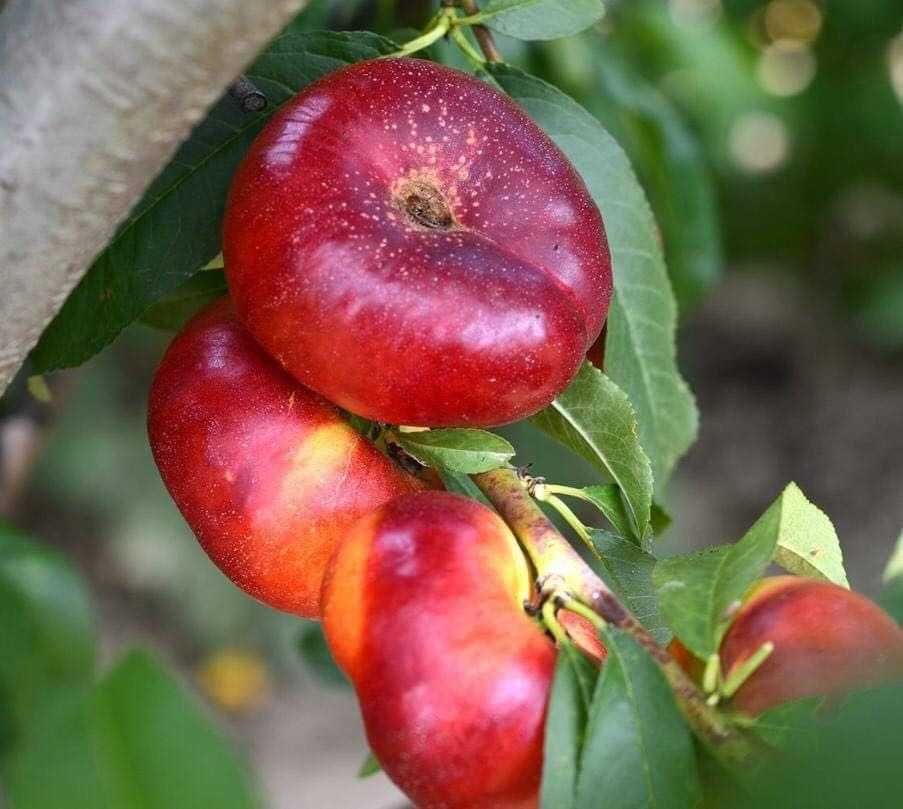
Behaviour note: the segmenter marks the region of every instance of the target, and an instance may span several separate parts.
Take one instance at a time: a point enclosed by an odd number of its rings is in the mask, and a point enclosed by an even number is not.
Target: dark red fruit
[[[603,326],[611,293],[610,257],[600,216],[580,177],[556,146],[510,99],[470,76],[418,59],[383,59],[353,65],[319,80],[285,105],[255,141],[234,178],[224,221],[224,253],[227,278],[240,317],[260,343],[301,382],[352,412],[383,422],[426,426],[497,425],[522,418],[544,407],[568,384]]]

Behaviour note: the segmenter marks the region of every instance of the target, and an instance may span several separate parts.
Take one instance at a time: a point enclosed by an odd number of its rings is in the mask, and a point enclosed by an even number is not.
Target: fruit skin
[[[875,604],[861,595],[831,583],[803,577],[780,576],[763,579],[748,594],[722,640],[720,651],[722,670],[726,679],[768,640],[775,644],[774,651],[730,699],[732,707],[752,716],[789,701],[811,697],[840,694],[897,677],[903,678],[903,630]]]
[[[530,593],[529,571],[515,540],[500,518],[480,503],[449,493],[431,492],[400,497],[361,519],[333,558],[324,581],[324,630],[335,659],[355,685],[370,745],[386,772],[419,809],[535,809],[541,771],[544,719],[555,659],[555,646],[522,608]]]
[[[491,426],[517,420],[544,407],[568,384],[603,326],[612,292],[611,265],[602,220],[580,177],[553,143],[510,99],[468,75],[418,59],[379,59],[344,68],[311,85],[283,107],[254,142],[234,178],[224,220],[224,254],[227,279],[239,315],[256,339],[304,384],[351,412],[383,422],[424,426]]]
[[[319,618],[319,597],[323,571],[336,545],[356,518],[399,494],[423,488],[417,479],[401,471],[342,419],[335,408],[291,378],[255,344],[238,322],[227,299],[216,302],[193,319],[172,342],[156,373],[149,396],[148,432],[153,455],[165,485],[211,560],[239,587],[270,606],[308,618]]]

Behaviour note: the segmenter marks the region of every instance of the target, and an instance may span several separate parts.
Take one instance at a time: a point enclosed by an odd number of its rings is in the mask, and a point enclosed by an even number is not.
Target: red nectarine
[[[357,63],[324,77],[287,102],[256,139],[233,179],[224,222],[225,270],[239,316],[259,342],[301,382],[351,412],[382,422],[426,426],[496,425],[520,419],[544,407],[568,384],[603,326],[612,290],[610,256],[600,215],[583,182],[561,151],[510,99],[471,76],[420,59],[396,58]]]
[[[257,346],[236,319],[228,301],[222,299],[193,319],[169,346],[154,379],[149,398],[148,429],[151,447],[165,485],[210,558],[241,588],[270,606],[306,617],[319,617],[319,596],[323,570],[338,541],[357,518],[396,495],[424,487],[417,479],[402,471],[343,420],[335,408],[291,378]]]

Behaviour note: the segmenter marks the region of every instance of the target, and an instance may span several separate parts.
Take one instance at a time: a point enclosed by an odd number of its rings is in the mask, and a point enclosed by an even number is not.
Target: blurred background
[[[852,585],[875,594],[883,567],[903,526],[903,4],[898,0],[634,0],[612,3],[597,29],[573,40],[528,44],[498,38],[505,57],[572,94],[603,121],[629,153],[654,208],[681,313],[680,363],[697,396],[701,417],[700,439],[680,465],[665,502],[675,521],[659,546],[665,554],[737,539],[791,479],[832,518],[841,538]],[[255,605],[217,572],[199,549],[158,479],[144,433],[145,392],[168,335],[140,325],[130,328],[114,346],[81,368],[28,384],[24,375],[0,403],[0,513],[25,533],[59,548],[89,582],[106,660],[137,644],[153,647],[198,691],[249,757],[268,808],[320,807],[391,809],[405,803],[383,776],[355,779],[367,752],[352,696],[328,658],[317,627]],[[402,38],[427,22],[435,3],[315,1],[297,23],[308,28],[366,28]],[[556,483],[585,483],[594,476],[526,426],[510,427],[520,461]],[[433,55],[453,64],[457,57],[440,44]]]

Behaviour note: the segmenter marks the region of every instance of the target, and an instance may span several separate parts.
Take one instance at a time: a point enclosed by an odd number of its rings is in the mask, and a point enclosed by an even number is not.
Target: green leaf
[[[550,405],[531,419],[534,424],[585,458],[613,479],[623,494],[629,518],[630,534],[638,538],[644,537],[649,524],[653,483],[649,460],[640,445],[634,413],[626,394],[604,374],[589,363],[584,363],[579,373],[567,388]]]
[[[380,772],[382,768],[380,763],[372,751],[368,751],[366,756],[359,768],[357,774],[357,779],[365,779]]]
[[[754,560],[757,573],[748,577],[741,565],[739,570],[729,564],[731,546],[718,546],[693,553],[659,560],[653,570],[652,579],[659,601],[659,607],[669,626],[685,645],[704,661],[717,650],[729,606],[740,598],[754,579],[761,575],[770,560],[770,554],[766,557],[759,556]]]
[[[795,483],[790,483],[771,509],[780,509],[780,523],[777,529],[777,540],[773,561],[794,574],[822,579],[848,588],[849,584],[844,569],[841,547],[835,530],[829,518],[816,506],[809,501]]]
[[[882,590],[878,599],[879,605],[892,617],[900,624],[903,625],[903,577],[897,577],[886,584]]]
[[[903,624],[903,533],[901,533],[894,552],[885,569],[883,576],[884,586],[878,600],[880,605],[899,623]]]
[[[142,653],[131,653],[93,689],[56,691],[34,714],[22,742],[4,762],[3,775],[11,806],[23,809],[194,809],[211,806],[220,809],[249,809],[258,805],[244,765],[191,697],[151,659]]]
[[[81,364],[113,341],[123,328],[141,316],[149,306],[178,288],[220,251],[220,227],[227,190],[235,169],[250,144],[268,118],[296,92],[322,76],[346,64],[391,53],[397,46],[372,33],[320,33],[287,34],[277,38],[247,71],[247,75],[266,95],[270,103],[261,114],[243,113],[227,95],[219,101],[149,188],[52,321],[32,354],[35,373]]]
[[[795,484],[791,484],[735,545],[716,547],[659,561],[652,575],[662,611],[672,629],[690,650],[704,660],[716,652],[728,621],[730,608],[740,601],[750,586],[762,576],[771,561],[775,560],[799,573],[814,575],[846,585],[836,537],[826,516],[807,500]]]
[[[695,806],[700,792],[692,736],[678,709],[670,688],[657,666],[633,638],[615,629],[608,629],[602,632],[608,655],[595,689],[581,757],[576,806],[580,809],[648,809],[684,809]]]
[[[582,489],[588,501],[595,505],[609,522],[616,533],[621,536],[627,538],[635,536],[634,529],[630,522],[629,516],[626,511],[620,488],[617,484],[590,485]]]
[[[572,809],[575,805],[579,759],[592,691],[592,685],[597,677],[595,668],[572,644],[566,643],[559,649],[545,727],[544,759],[540,800],[541,809]]]
[[[485,5],[480,16],[494,30],[512,37],[524,40],[546,40],[571,36],[591,26],[601,18],[604,12],[603,0],[490,0]]]
[[[227,288],[224,273],[220,271],[204,271],[193,275],[176,289],[153,304],[141,316],[141,321],[147,325],[166,331],[178,331],[199,311],[215,300],[227,294]]]
[[[461,473],[453,472],[440,468],[437,472],[441,479],[443,484],[448,491],[460,494],[475,500],[491,508],[493,507],[488,499],[476,485],[469,476]]]
[[[894,550],[884,570],[882,578],[885,582],[889,582],[897,578],[903,577],[903,531],[899,536]]]
[[[426,465],[464,474],[476,474],[505,466],[516,452],[507,440],[487,431],[476,429],[438,429],[416,432],[397,432],[394,440],[408,453]]]
[[[312,673],[325,684],[339,686],[347,685],[348,681],[336,664],[326,643],[321,626],[314,622],[305,622],[297,637],[297,649],[305,663]]]
[[[852,307],[852,317],[856,325],[865,337],[886,350],[899,350],[903,343],[903,262],[896,260],[890,260],[877,269],[878,277],[857,279],[858,287]]]
[[[650,524],[653,536],[657,537],[664,533],[672,524],[672,517],[662,506],[657,503],[653,502],[652,507]]]
[[[793,701],[768,710],[756,718],[753,728],[771,747],[788,750],[801,745],[817,742],[817,729],[813,725],[818,707],[824,702],[820,698]]]
[[[722,273],[720,226],[713,178],[697,136],[692,132],[670,100],[623,59],[609,49],[591,46],[591,57],[596,65],[595,80],[598,90],[587,100],[591,110],[625,148],[642,180],[661,230],[669,274],[681,310],[688,309],[717,282]]]
[[[656,558],[629,540],[600,529],[592,529],[590,533],[596,558],[591,560],[591,564],[604,581],[621,599],[658,642],[664,644],[670,639],[671,633],[660,610],[652,578]]]
[[[563,493],[580,498],[594,505],[610,523],[615,532],[622,537],[627,538],[635,537],[633,531],[620,489],[616,484],[603,484],[601,485],[591,485]],[[662,533],[669,527],[672,521],[670,515],[657,503],[653,502],[651,506],[650,523],[645,539]]]
[[[556,88],[511,67],[494,64],[491,68],[494,77],[560,147],[580,173],[603,216],[613,260],[615,293],[609,315],[605,352],[606,371],[612,381],[624,390],[635,409],[640,441],[651,462],[656,490],[662,491],[674,465],[694,440],[697,430],[697,412],[690,391],[677,370],[675,339],[677,312],[650,207],[623,151],[595,118]]]
[[[65,560],[57,553],[27,540],[0,523],[0,724],[4,725],[4,734],[18,733],[18,723],[29,717],[48,689],[89,682],[93,674],[96,642],[93,616],[84,584]]]

